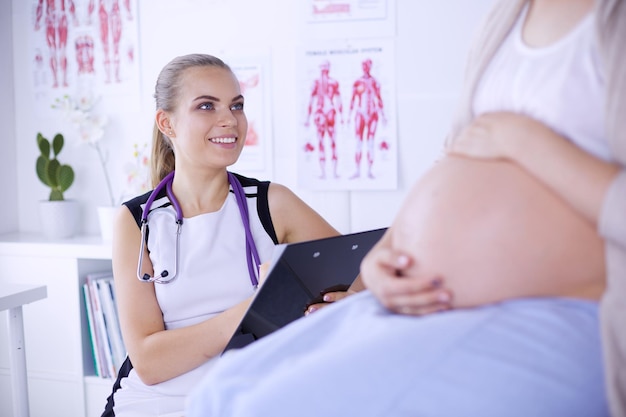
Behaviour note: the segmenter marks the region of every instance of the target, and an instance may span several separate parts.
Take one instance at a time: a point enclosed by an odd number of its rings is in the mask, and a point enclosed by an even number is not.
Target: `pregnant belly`
[[[604,245],[593,226],[543,185],[515,164],[501,161],[485,161],[449,156],[439,162],[418,181],[397,216],[393,228],[393,246],[404,249],[415,256],[419,268],[426,272],[443,276],[447,287],[453,289],[456,307],[472,306],[520,296],[556,295],[598,299],[604,288]]]

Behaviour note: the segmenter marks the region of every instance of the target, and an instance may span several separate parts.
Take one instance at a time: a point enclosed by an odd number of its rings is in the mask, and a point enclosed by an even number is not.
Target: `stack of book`
[[[126,351],[122,337],[119,323],[112,272],[107,271],[88,274],[83,288],[95,368],[96,375],[103,378],[116,378],[118,371],[126,356]]]

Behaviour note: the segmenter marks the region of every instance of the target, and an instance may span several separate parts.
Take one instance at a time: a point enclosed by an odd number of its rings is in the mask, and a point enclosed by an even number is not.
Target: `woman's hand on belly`
[[[494,112],[479,115],[468,125],[447,145],[447,154],[486,160],[506,160],[516,163],[566,202],[576,211],[595,226],[598,220],[607,190],[622,168],[617,164],[606,161],[589,153],[545,124],[526,115],[509,112]]]
[[[475,158],[486,159],[505,159],[516,160],[516,147],[528,141],[528,138],[544,137],[554,134],[545,124],[522,114],[507,112],[495,112],[481,115],[477,117],[461,131],[459,135],[448,146],[448,153]]]
[[[361,265],[361,276],[365,285],[378,299],[389,310],[397,313],[411,315],[422,315],[449,309],[452,298],[451,292],[443,287],[443,278],[431,274],[422,268],[407,254],[391,248],[389,244],[389,233],[367,254]]]

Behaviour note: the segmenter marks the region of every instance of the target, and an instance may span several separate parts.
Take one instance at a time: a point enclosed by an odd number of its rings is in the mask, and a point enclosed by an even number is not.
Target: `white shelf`
[[[87,274],[111,269],[112,243],[104,240],[98,235],[83,235],[65,239],[51,240],[38,233],[0,233],[0,285],[15,283],[30,285],[45,285],[48,290],[48,298],[24,306],[24,320],[29,391],[30,417],[61,415],[65,417],[95,417],[101,414],[113,384],[113,380],[96,377],[82,289]],[[9,387],[8,351],[0,345],[0,387]],[[13,414],[8,390],[0,390],[0,416]],[[5,339],[7,332],[6,325],[0,319],[0,339]]]
[[[23,256],[24,255],[62,257],[93,259],[111,259],[112,253],[111,243],[103,241],[99,235],[81,235],[65,239],[51,240],[40,234],[24,232],[0,234],[0,253],[7,255]]]

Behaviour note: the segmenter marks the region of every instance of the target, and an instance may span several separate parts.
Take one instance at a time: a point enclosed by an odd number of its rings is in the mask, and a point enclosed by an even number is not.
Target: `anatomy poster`
[[[308,13],[308,19],[310,22],[346,20],[362,20],[385,19],[387,15],[387,4],[388,0],[306,0],[306,5]]]
[[[298,173],[300,185],[306,188],[320,190],[362,190],[395,189],[397,185],[397,145],[395,69],[394,45],[392,40],[369,40],[365,41],[335,42],[316,42],[305,47],[300,51],[297,90],[301,115],[298,151]]]
[[[301,26],[303,38],[336,39],[344,37],[347,32],[351,38],[370,37],[389,37],[395,35],[395,0],[300,0],[303,24]]]
[[[55,99],[67,95],[78,97],[93,95],[102,96],[109,110],[127,110],[130,105],[139,105],[138,17],[136,0],[32,0],[31,52],[32,56],[33,89],[37,104],[49,107]]]
[[[268,160],[271,154],[270,114],[267,110],[271,108],[269,95],[267,91],[267,57],[231,57],[225,56],[225,60],[233,70],[239,81],[241,92],[245,100],[244,108],[248,123],[248,128],[246,140],[241,156],[235,165],[238,172],[259,175],[259,171],[264,171],[271,165]]]

